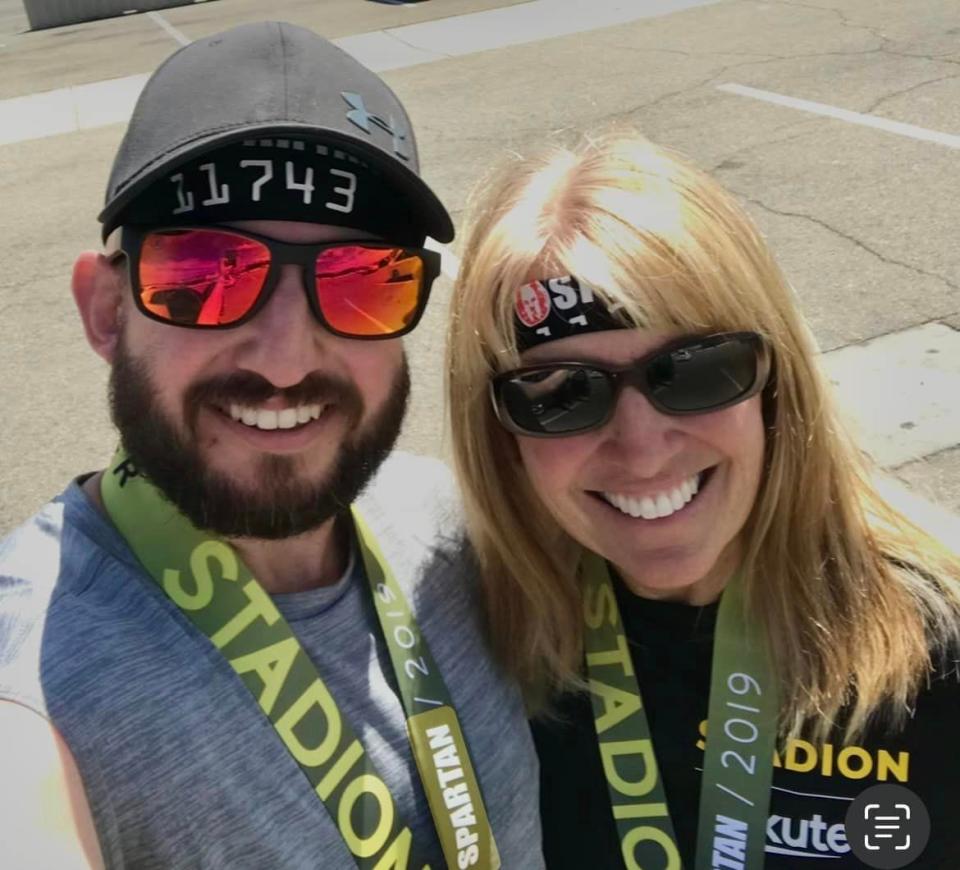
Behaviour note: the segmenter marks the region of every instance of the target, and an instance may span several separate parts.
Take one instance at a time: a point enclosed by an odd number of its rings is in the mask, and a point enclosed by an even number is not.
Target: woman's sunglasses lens
[[[700,343],[691,344],[657,356],[647,365],[646,378],[653,398],[664,410],[682,413],[704,411],[730,403],[747,394],[755,384],[757,375],[757,350],[755,344],[747,338],[730,338],[717,341],[706,340]]]
[[[609,412],[613,398],[613,386],[608,375],[601,371],[585,367],[559,367],[539,370],[515,376],[501,382],[499,392],[500,406],[516,427],[531,434],[544,435],[558,435],[588,430],[602,422]]]
[[[418,253],[399,248],[382,248],[345,245],[321,251],[316,259],[315,270],[317,300],[324,318],[332,330],[343,335],[359,337],[381,337],[401,333],[409,327],[419,312],[424,285],[424,262]]]
[[[222,230],[187,229],[149,232],[142,242],[139,259],[140,302],[144,309],[156,317],[178,325],[199,326],[222,326],[236,322],[252,309],[263,287],[269,269],[270,253],[266,246],[257,241]]]

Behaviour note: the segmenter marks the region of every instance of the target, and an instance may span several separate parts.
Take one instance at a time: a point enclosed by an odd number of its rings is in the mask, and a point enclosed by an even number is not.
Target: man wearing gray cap
[[[438,255],[423,248],[426,236],[449,242],[454,228],[441,203],[419,176],[415,141],[402,105],[381,80],[324,39],[286,23],[245,25],[183,47],[147,83],[115,160],[102,213],[105,252],[79,256],[72,286],[88,342],[110,365],[110,406],[121,444],[106,470],[80,478],[0,545],[0,831],[5,867],[294,868],[541,867],[536,767],[520,701],[485,655],[474,611],[470,567],[459,536],[456,497],[439,462],[392,452],[410,389],[401,337],[416,327],[439,269]]]

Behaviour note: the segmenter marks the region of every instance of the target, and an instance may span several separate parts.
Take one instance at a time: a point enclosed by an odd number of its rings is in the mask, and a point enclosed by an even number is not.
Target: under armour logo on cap
[[[372,133],[370,123],[393,137],[394,152],[404,160],[409,160],[409,155],[404,148],[407,139],[407,135],[403,128],[395,129],[396,123],[392,115],[389,122],[377,115],[370,113],[366,108],[362,97],[355,93],[341,92],[342,97],[351,106],[351,110],[347,112],[347,118],[366,133]]]

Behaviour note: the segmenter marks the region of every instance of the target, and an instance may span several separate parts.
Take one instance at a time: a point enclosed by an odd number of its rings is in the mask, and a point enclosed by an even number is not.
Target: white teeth
[[[261,410],[257,412],[256,427],[265,430],[275,430],[278,426],[278,415],[276,411],[268,410]]]
[[[604,499],[619,510],[632,517],[650,520],[669,516],[683,509],[695,496],[699,488],[699,475],[695,475],[668,491],[649,496],[639,497],[607,492],[603,493]]]
[[[278,423],[277,424],[279,429],[289,429],[295,427],[297,424],[297,410],[294,408],[289,408],[278,412],[277,419]]]
[[[318,403],[309,405],[301,405],[294,408],[286,408],[280,411],[259,409],[235,404],[229,405],[229,414],[231,418],[248,426],[268,431],[279,429],[292,429],[319,418],[325,406]]]

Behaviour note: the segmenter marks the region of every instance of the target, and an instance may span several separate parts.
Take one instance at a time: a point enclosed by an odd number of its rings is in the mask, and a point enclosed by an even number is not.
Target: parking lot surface
[[[380,71],[413,115],[425,175],[460,223],[470,188],[492,162],[548,140],[568,141],[612,123],[631,123],[659,143],[678,149],[715,174],[741,198],[776,252],[822,349],[824,364],[865,446],[880,463],[920,492],[960,512],[960,210],[960,14],[955,0],[820,0],[800,3],[787,0],[531,0],[434,0],[410,6],[390,6],[358,0],[280,0],[270,4],[270,17],[312,27]],[[68,287],[76,253],[100,244],[96,217],[123,123],[147,73],[182,44],[264,15],[260,0],[221,0],[30,33],[19,0],[0,0],[0,316],[6,336],[0,344],[4,425],[0,430],[0,533],[14,527],[77,474],[103,466],[116,442],[106,411],[106,368],[85,343]],[[414,381],[413,403],[400,446],[445,457],[441,351],[452,286],[448,276],[438,284],[426,318],[408,342]]]

